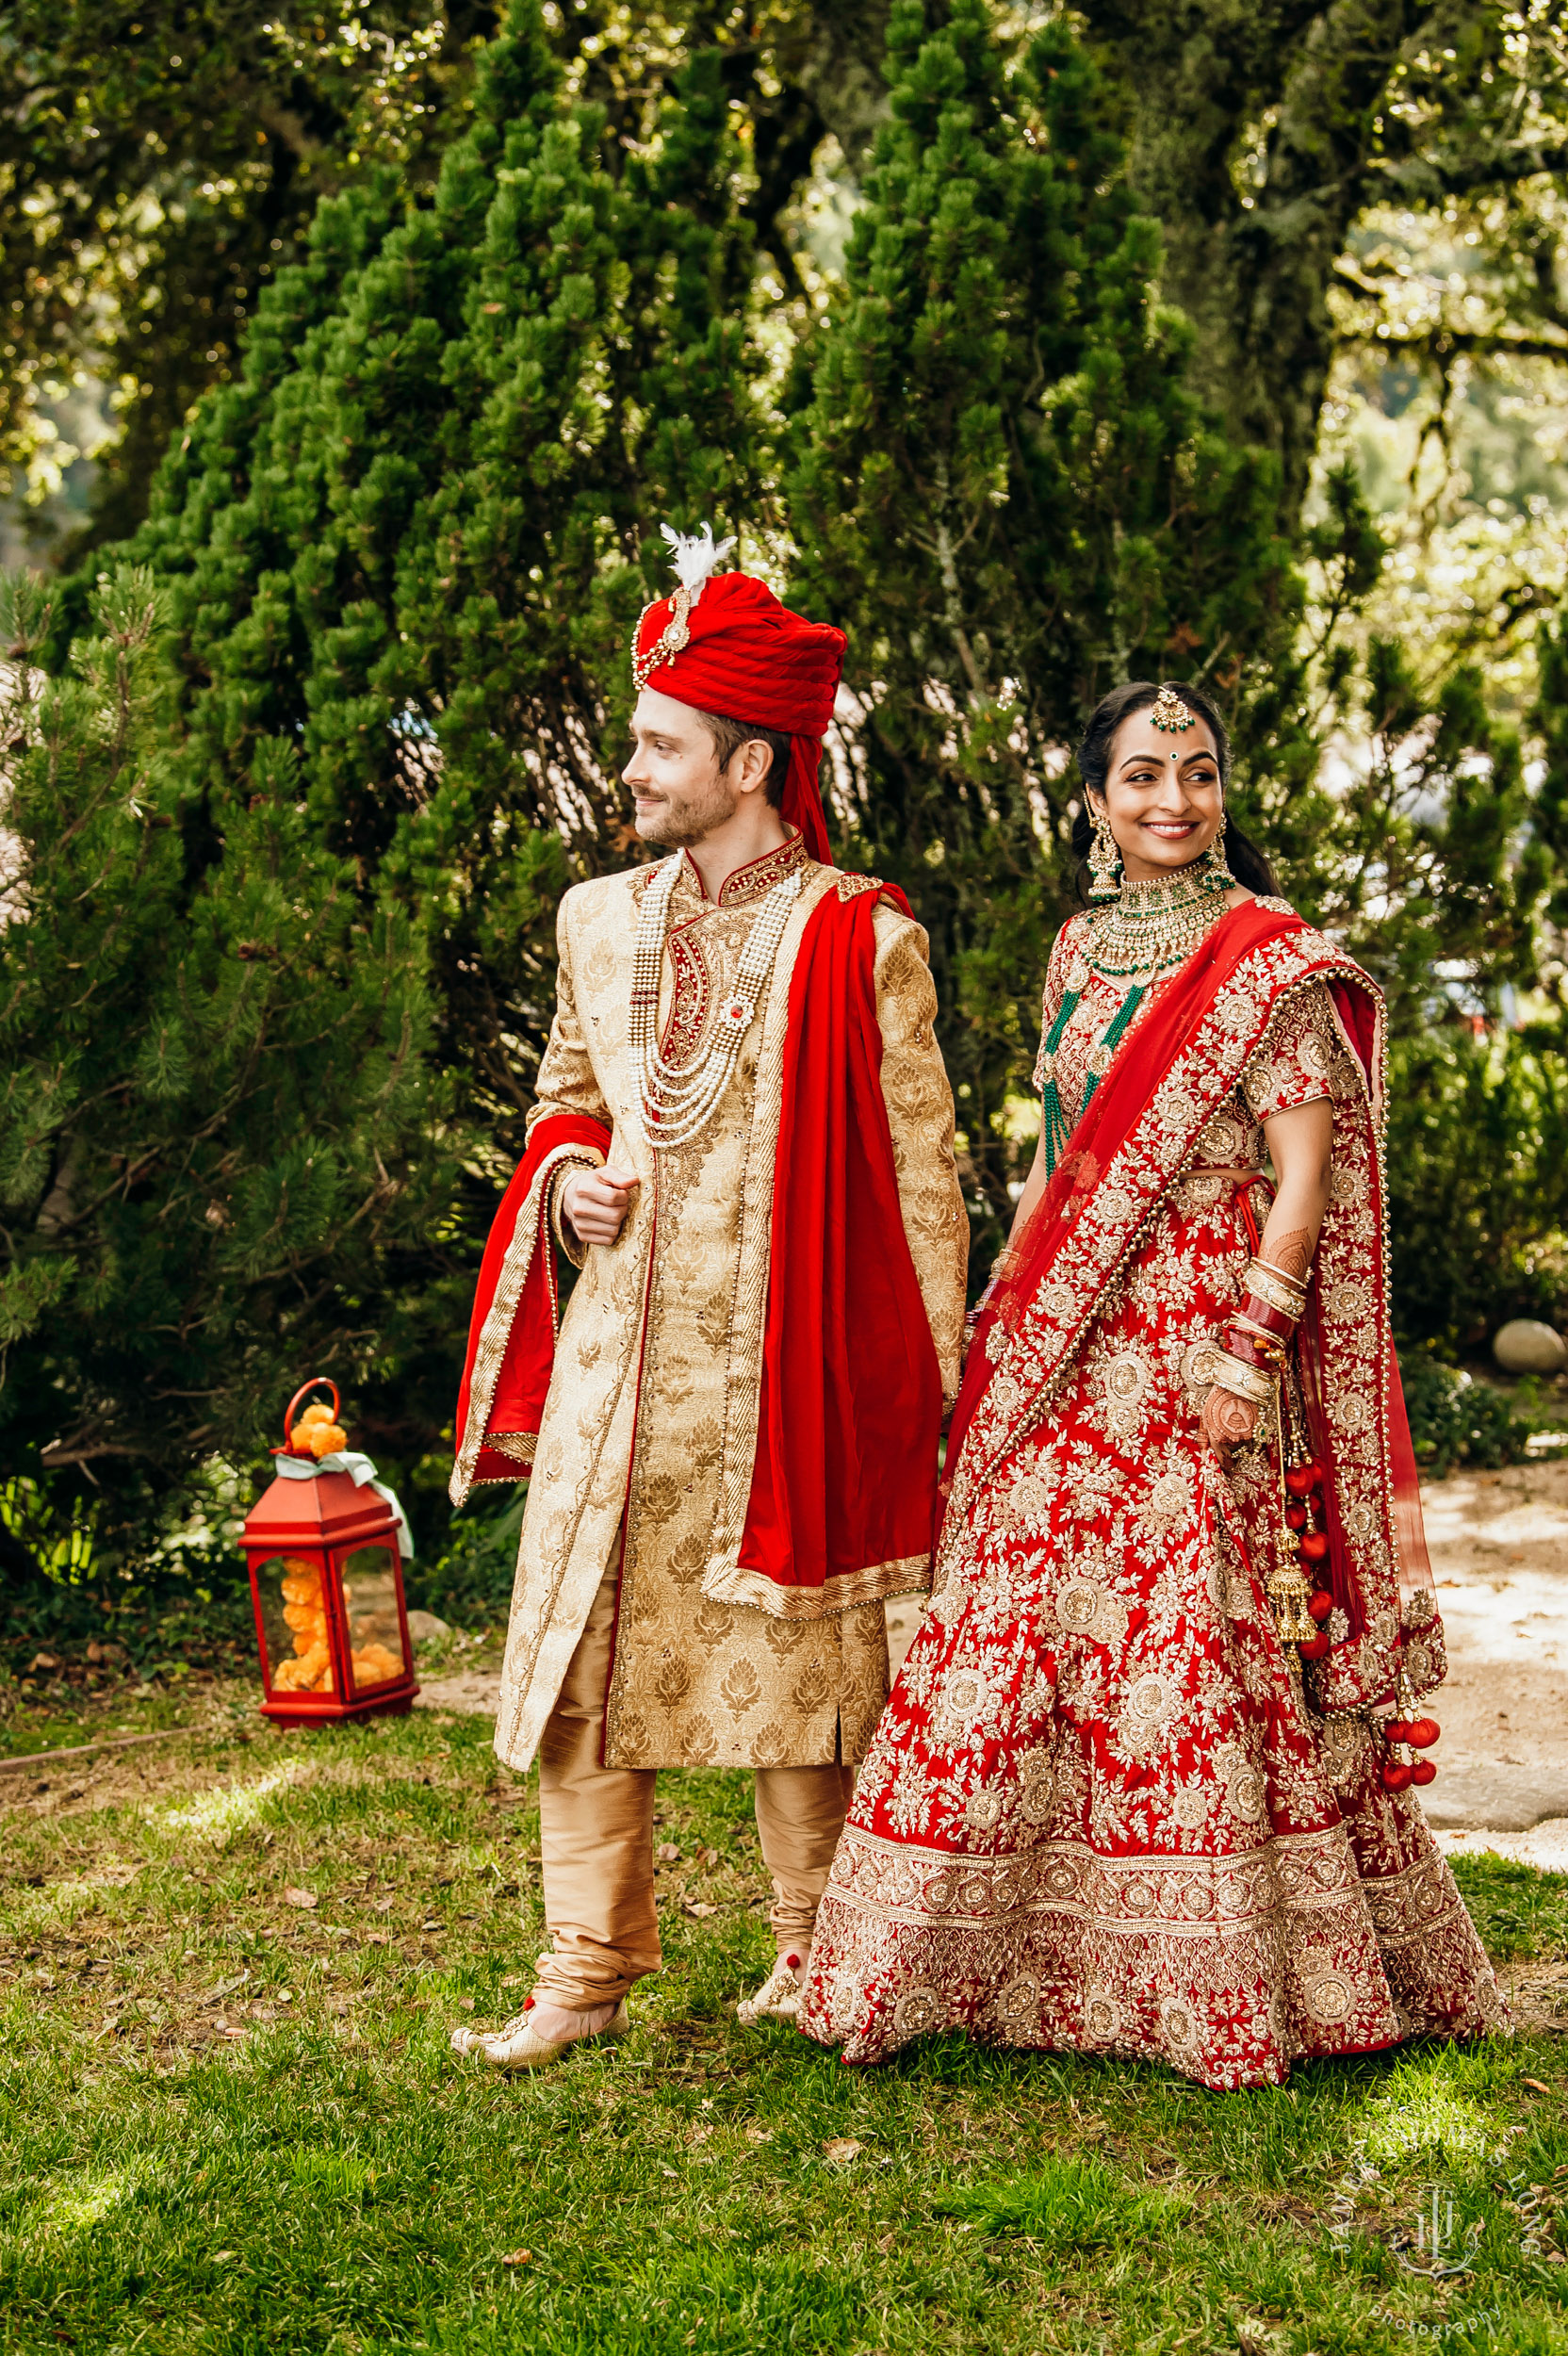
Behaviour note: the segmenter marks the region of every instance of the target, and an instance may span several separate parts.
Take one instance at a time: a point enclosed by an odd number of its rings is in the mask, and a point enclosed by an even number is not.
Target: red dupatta
[[[1218,993],[1244,958],[1265,941],[1306,931],[1302,918],[1264,907],[1254,899],[1229,912],[1164,987],[1127,1034],[1073,1132],[1043,1197],[1014,1247],[976,1325],[950,1434],[947,1461],[956,1467],[968,1434],[995,1379],[1002,1354],[992,1338],[999,1327],[1006,1338],[1020,1332],[1106,1171],[1145,1118],[1158,1085],[1209,1019]],[[1142,1210],[1152,1210],[1158,1194],[1145,1189]]]
[[[756,1461],[738,1566],[765,1578],[776,1595],[748,1595],[780,1616],[816,1616],[792,1608],[814,1597],[831,1610],[923,1583],[935,1537],[942,1403],[940,1367],[903,1222],[892,1142],[879,1079],[883,1047],[875,993],[874,890],[844,898],[830,891],[813,913],[792,972],[770,1249],[770,1272]],[[883,894],[906,915],[903,893],[883,885]]]
[[[1343,1041],[1355,1058],[1366,1092],[1356,1108],[1335,1104],[1335,1181],[1363,1170],[1367,1220],[1350,1204],[1326,1223],[1299,1350],[1315,1449],[1328,1471],[1332,1583],[1350,1628],[1319,1672],[1325,1705],[1344,1708],[1386,1697],[1401,1666],[1399,1581],[1429,1586],[1414,1464],[1387,1316],[1385,1205],[1381,1157],[1382,1052],[1380,996],[1362,972],[1280,904],[1250,901],[1229,912],[1134,1024],[1086,1108],[976,1328],[949,1444],[950,1503],[943,1546],[964,1498],[986,1482],[1043,1414],[1053,1383],[1073,1356],[1151,1213],[1190,1164],[1200,1132],[1232,1096],[1283,993],[1316,980],[1328,985]],[[1419,1615],[1423,1685],[1441,1677],[1441,1641],[1433,1612]]]

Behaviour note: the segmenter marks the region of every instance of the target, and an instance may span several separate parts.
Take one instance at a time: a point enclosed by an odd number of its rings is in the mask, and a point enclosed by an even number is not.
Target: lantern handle
[[[284,1419],[285,1449],[292,1447],[291,1435],[296,1410],[312,1390],[323,1385],[332,1392],[332,1411],[335,1423],[338,1420],[340,1401],[338,1389],[329,1377],[314,1377],[302,1385],[288,1404]]]

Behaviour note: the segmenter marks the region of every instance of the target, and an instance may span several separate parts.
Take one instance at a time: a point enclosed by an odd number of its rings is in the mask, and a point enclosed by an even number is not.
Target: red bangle
[[[1294,1336],[1297,1320],[1282,1311],[1262,1301],[1254,1294],[1249,1294],[1242,1306],[1241,1315],[1251,1323],[1287,1341]]]
[[[1282,1352],[1262,1336],[1250,1334],[1233,1326],[1228,1334],[1225,1346],[1230,1354],[1244,1364],[1272,1373],[1279,1367]]]

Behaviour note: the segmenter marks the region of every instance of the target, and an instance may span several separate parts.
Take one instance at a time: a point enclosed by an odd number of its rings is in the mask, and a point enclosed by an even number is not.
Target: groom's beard
[[[716,772],[708,781],[682,794],[665,796],[652,811],[635,817],[635,830],[641,838],[653,844],[669,849],[694,847],[734,814],[740,797],[727,786],[722,772]]]

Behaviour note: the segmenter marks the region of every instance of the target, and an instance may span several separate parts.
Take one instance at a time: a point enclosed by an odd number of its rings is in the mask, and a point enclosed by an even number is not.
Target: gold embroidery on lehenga
[[[981,1786],[971,1794],[965,1808],[965,1824],[971,1831],[983,1834],[991,1830],[1002,1818],[1004,1804],[1000,1793]]]
[[[1280,2080],[1295,2053],[1369,2050],[1413,2027],[1463,2035],[1497,2017],[1494,1982],[1414,1800],[1381,1792],[1364,1713],[1343,1707],[1308,1718],[1315,1683],[1363,1695],[1396,1664],[1393,1530],[1379,1366],[1380,1064],[1364,1086],[1336,1030],[1322,979],[1336,958],[1315,936],[1293,935],[1243,960],[1227,999],[1229,1023],[1195,1039],[1084,1205],[1043,1289],[1004,1341],[999,1376],[980,1401],[953,1485],[940,1550],[941,1609],[928,1612],[866,1765],[818,1924],[804,2024],[866,2061],[927,2030],[961,2025],[1014,2043],[1158,2055],[1213,2086]],[[1262,1165],[1262,1119],[1325,1090],[1333,1095],[1336,1194],[1318,1263],[1326,1303],[1337,1284],[1361,1289],[1326,1320],[1327,1390],[1368,1402],[1336,1442],[1336,1491],[1372,1602],[1365,1630],[1329,1624],[1343,1659],[1303,1690],[1286,1675],[1260,1586],[1271,1562],[1273,1471],[1263,1449],[1241,1450],[1225,1475],[1197,1444],[1194,1370],[1221,1309],[1233,1305],[1250,1250],[1233,1185],[1220,1180],[1201,1202],[1190,1186],[1196,1140],[1219,1104],[1247,1143],[1238,1167]],[[953,1680],[988,1696],[962,1741],[945,1741]],[[1074,1081],[1070,1032],[1057,1084]]]
[[[1129,1615],[1126,1603],[1097,1581],[1083,1578],[1070,1579],[1057,1592],[1055,1602],[1056,1617],[1068,1634],[1088,1637],[1106,1645],[1118,1644],[1126,1636]]]
[[[1021,1806],[1025,1820],[1032,1824],[1041,1824],[1048,1821],[1052,1813],[1056,1791],[1056,1777],[1050,1754],[1041,1748],[1025,1755],[1021,1776]]]
[[[1243,1822],[1251,1823],[1259,1821],[1266,1814],[1266,1795],[1263,1779],[1254,1763],[1242,1752],[1227,1745],[1217,1753],[1216,1761],[1223,1781],[1226,1805],[1233,1815]]]
[[[1180,1709],[1182,1696],[1174,1679],[1162,1672],[1151,1671],[1136,1678],[1128,1688],[1117,1729],[1118,1742],[1123,1750],[1134,1756],[1152,1746]]]
[[[1147,1360],[1136,1350],[1125,1350],[1104,1362],[1100,1376],[1106,1396],[1102,1415],[1106,1430],[1113,1437],[1130,1439],[1136,1435],[1142,1419],[1142,1405],[1153,1386],[1153,1372]]]
[[[1349,1978],[1334,1969],[1331,1950],[1315,1946],[1302,1949],[1298,1959],[1298,1985],[1305,2006],[1316,2019],[1334,2025],[1347,2020],[1354,2007],[1355,1992]]]
[[[1183,1830],[1192,1832],[1201,1829],[1207,1823],[1212,1810],[1211,1794],[1201,1785],[1190,1784],[1181,1787],[1174,1794],[1171,1805],[1172,1821]]]
[[[1110,2044],[1120,2036],[1123,2024],[1123,2015],[1120,2007],[1106,1989],[1092,1988],[1086,1992],[1083,2010],[1084,2026],[1089,2040],[1096,2044]]]

